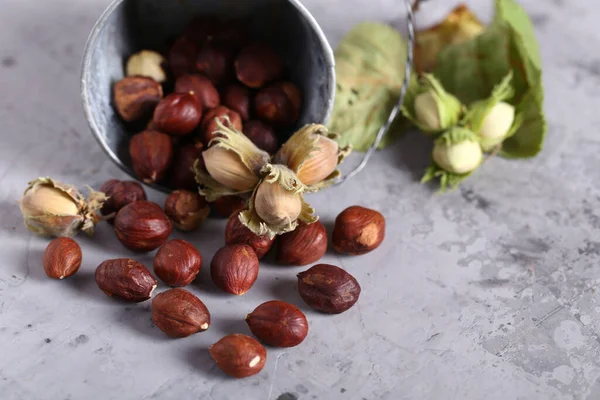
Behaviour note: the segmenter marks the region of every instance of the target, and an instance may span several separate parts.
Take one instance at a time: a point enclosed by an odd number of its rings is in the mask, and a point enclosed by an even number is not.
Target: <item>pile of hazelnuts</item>
[[[215,135],[217,118],[228,117],[230,126],[244,133],[258,147],[273,155],[281,145],[278,134],[294,126],[300,115],[302,104],[302,93],[295,83],[285,79],[286,68],[283,59],[267,44],[252,40],[241,21],[224,21],[199,16],[192,21],[164,54],[150,50],[143,50],[130,56],[126,64],[126,77],[115,83],[113,90],[113,106],[130,131],[135,132],[130,141],[129,150],[132,169],[138,178],[147,183],[160,183],[173,189],[196,189],[192,168]]]

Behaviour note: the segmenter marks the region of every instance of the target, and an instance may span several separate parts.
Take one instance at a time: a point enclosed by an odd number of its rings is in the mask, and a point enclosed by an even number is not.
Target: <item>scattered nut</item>
[[[224,218],[229,218],[233,214],[245,208],[246,206],[246,201],[238,196],[231,195],[229,196],[224,196],[220,197],[210,204],[218,215]]]
[[[240,334],[232,334],[224,337],[216,343],[209,347],[209,352],[221,370],[228,375],[237,378],[245,378],[259,373],[263,368],[266,362],[267,353],[265,348],[256,340],[246,335]]]
[[[212,260],[211,265],[211,276],[213,281],[217,287],[226,292],[238,295],[243,295],[249,290],[257,279],[259,267],[259,262],[256,254],[250,246],[241,244],[235,245],[228,245],[217,251]]]
[[[223,105],[238,113],[243,121],[248,121],[250,118],[250,106],[251,102],[250,95],[250,91],[244,86],[237,84],[231,84],[222,89],[222,96],[221,96]]]
[[[162,85],[151,78],[134,76],[136,77],[127,77],[117,82],[113,88],[113,95],[115,107],[121,118],[127,122],[132,122],[150,118],[154,110],[162,98],[163,94]]]
[[[167,197],[165,205],[165,212],[173,224],[178,230],[186,232],[192,231],[198,228],[206,219],[210,212],[210,208],[204,198],[197,193],[185,190],[175,190]]]
[[[216,118],[222,118],[226,116],[230,119],[228,123],[225,119],[224,124],[228,124],[236,130],[241,131],[242,129],[242,121],[240,115],[234,111],[224,106],[219,106],[207,112],[201,122],[201,130],[203,133],[203,143],[207,146],[214,137],[214,133],[218,128],[216,122]]]
[[[277,262],[284,265],[296,265],[300,266],[314,263],[323,257],[327,249],[328,242],[326,229],[320,221],[310,224],[300,223],[296,230],[282,235],[278,238],[276,258]]]
[[[207,308],[201,300],[188,291],[180,288],[171,289],[156,295],[152,301],[152,319],[155,325],[171,338],[183,338],[199,332],[206,331],[210,325],[210,314]]]
[[[385,219],[383,215],[377,211],[359,206],[351,206],[337,216],[332,237],[333,248],[339,253],[353,255],[359,255],[367,253],[379,247],[385,236]]]
[[[267,45],[259,43],[252,43],[244,48],[238,56],[235,62],[236,75],[239,81],[251,88],[261,88],[266,84],[281,77],[283,73],[283,61],[275,51]]]
[[[204,146],[200,143],[190,144],[178,147],[175,152],[168,177],[170,185],[173,189],[181,189],[193,191],[197,191],[198,185],[195,179],[195,174],[193,167],[196,160],[200,160],[200,166],[203,166],[203,160],[202,153]]]
[[[216,85],[221,85],[227,83],[233,79],[233,61],[235,56],[233,51],[228,46],[212,41],[207,41],[201,48],[196,57],[196,66],[197,70],[208,78]]]
[[[245,244],[251,247],[255,252],[258,259],[262,259],[271,248],[275,241],[267,236],[258,236],[251,231],[245,226],[242,223],[239,218],[239,213],[233,213],[228,221],[225,232],[225,240],[227,245],[238,244]]]
[[[276,126],[289,126],[294,124],[298,119],[300,114],[302,102],[302,96],[300,91],[293,83],[287,82],[278,82],[270,85],[259,91],[254,100],[254,108],[257,116],[262,120]]]
[[[160,131],[174,135],[184,135],[190,133],[197,127],[201,120],[202,116],[202,107],[197,101],[195,96],[189,93],[173,93],[161,100],[155,110],[153,120]]]
[[[186,286],[193,282],[200,270],[202,265],[202,258],[200,252],[191,244],[185,240],[175,239],[167,242],[158,250],[154,259],[154,271],[158,278],[168,285],[175,287]]]
[[[273,128],[259,120],[250,120],[252,121],[245,122],[243,126],[243,132],[256,146],[270,154],[274,154],[278,150],[279,146],[278,139]]]
[[[169,55],[169,65],[173,73],[176,77],[183,74],[192,73],[195,71],[195,65],[196,59],[199,49],[193,41],[184,36],[177,39],[171,48]]]
[[[116,236],[124,246],[133,251],[144,252],[152,251],[165,243],[172,231],[171,223],[163,211],[157,204],[147,201],[137,201],[126,206],[119,211],[114,222],[114,228]]]
[[[65,237],[53,239],[46,248],[43,257],[43,267],[48,277],[56,279],[63,279],[71,276],[75,274],[81,266],[82,258],[82,252],[80,246],[73,239]]]
[[[156,131],[148,131],[148,130],[133,136],[130,142],[129,149],[132,163],[132,167],[137,177],[146,183],[153,183],[163,179],[172,161],[173,155],[173,145],[169,136],[163,133]]]
[[[198,102],[204,109],[215,108],[220,104],[220,94],[208,78],[198,74],[185,74],[178,77],[175,84],[175,92],[182,93],[189,93],[194,95]]]
[[[325,264],[318,264],[308,270],[298,274],[298,290],[300,295],[307,305],[320,312],[331,314],[337,314],[342,313],[350,308],[355,304],[359,297],[361,289],[360,286],[354,277],[342,269],[336,266]]]
[[[157,285],[157,281],[144,265],[132,259],[123,258],[119,259],[108,260],[102,263],[96,268],[95,279],[98,286],[104,293],[110,297],[114,297],[129,302],[142,302],[149,299]]]
[[[167,62],[165,58],[160,54],[154,51],[147,50],[143,50],[129,57],[126,67],[126,76],[142,76],[151,78],[160,83],[166,82],[167,76],[165,70]]]
[[[259,340],[268,345],[276,347],[291,347],[296,346],[302,342],[306,337],[308,333],[308,322],[303,312],[294,305],[281,301],[274,300],[266,302],[260,305],[251,313],[247,315],[246,321],[251,331]]]
[[[143,188],[138,182],[132,181],[121,181],[116,179],[112,179],[107,181],[101,186],[99,190],[107,195],[108,199],[102,206],[101,213],[106,216],[117,212],[125,206],[133,202],[148,199]],[[114,220],[114,217],[109,220]]]

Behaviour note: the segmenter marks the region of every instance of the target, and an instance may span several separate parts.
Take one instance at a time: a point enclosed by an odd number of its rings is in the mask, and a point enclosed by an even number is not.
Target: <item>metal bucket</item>
[[[335,76],[333,52],[317,22],[298,0],[183,0],[177,1],[155,0],[115,0],[97,21],[89,37],[84,54],[81,82],[81,92],[85,113],[93,134],[108,156],[122,169],[134,178],[128,147],[131,134],[112,107],[112,86],[124,76],[124,65],[128,56],[142,49],[163,50],[170,39],[179,35],[188,22],[197,15],[212,15],[230,18],[243,18],[248,20],[251,32],[257,39],[269,43],[283,56],[289,71],[289,78],[302,89],[304,96],[303,110],[296,127],[309,123],[327,123],[332,110],[335,90]],[[150,186],[163,191],[170,191],[167,187],[156,184]]]

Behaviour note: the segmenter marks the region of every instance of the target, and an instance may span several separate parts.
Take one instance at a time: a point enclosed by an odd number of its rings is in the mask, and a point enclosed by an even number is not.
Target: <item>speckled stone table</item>
[[[387,239],[378,251],[352,259],[329,253],[323,261],[340,265],[356,276],[363,288],[359,304],[343,315],[327,316],[308,311],[296,293],[295,274],[303,268],[281,268],[265,263],[255,288],[239,299],[219,293],[211,284],[205,266],[192,290],[206,302],[215,319],[209,331],[186,339],[169,341],[151,322],[148,303],[124,306],[106,297],[94,284],[94,268],[105,258],[132,256],[118,242],[108,226],[100,226],[94,239],[79,237],[84,253],[83,267],[75,277],[61,282],[46,279],[39,260],[47,241],[30,235],[23,226],[16,202],[29,179],[45,174],[80,185],[97,185],[111,177],[125,177],[99,149],[87,128],[79,100],[79,64],[86,36],[109,0],[0,0],[0,399],[5,400],[274,399],[278,400],[389,399],[600,399],[600,295],[600,196],[598,158],[600,151],[600,57],[599,4],[591,0],[523,0],[534,21],[543,56],[549,134],[543,154],[531,161],[491,160],[458,191],[441,196],[416,181],[427,162],[430,144],[416,133],[408,135],[373,159],[367,170],[348,185],[310,197],[328,227],[342,208],[357,203],[380,209],[388,219]],[[248,331],[242,318],[257,305],[275,297],[303,306],[310,321],[310,335],[301,346],[287,350],[270,350],[265,370],[255,377],[235,381],[224,376],[211,361],[206,347],[227,333]],[[404,14],[397,0],[305,0],[334,44],[353,23],[370,18],[400,24]],[[213,220],[191,239],[208,261],[222,240],[223,221]],[[447,12],[454,2],[437,0],[424,7],[422,19],[433,20]],[[481,14],[489,13],[491,0],[470,1]],[[164,195],[150,191],[150,198],[162,203]],[[135,258],[151,266],[152,254]]]

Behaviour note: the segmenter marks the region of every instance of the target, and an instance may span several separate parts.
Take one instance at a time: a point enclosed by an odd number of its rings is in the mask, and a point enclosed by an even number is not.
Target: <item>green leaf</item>
[[[546,130],[546,123],[543,111],[543,88],[541,78],[541,64],[538,45],[534,33],[533,25],[524,10],[513,0],[496,0],[496,15],[494,21],[483,34],[468,42],[449,46],[440,53],[434,73],[448,91],[456,96],[464,103],[470,104],[488,97],[493,90],[495,85],[512,71],[515,94],[508,102],[523,114],[523,123],[511,137],[504,142],[501,154],[506,157],[517,158],[533,157],[541,150]]]
[[[392,109],[397,102],[403,81],[407,47],[405,39],[394,29],[386,24],[367,22],[355,26],[346,36],[335,51],[337,87],[333,114],[329,126],[330,131],[340,134],[339,142],[341,146],[351,145],[357,151],[365,151],[372,145],[380,128],[387,120]],[[394,124],[388,136],[383,139],[380,148],[390,144],[403,130],[405,122],[399,119]]]

